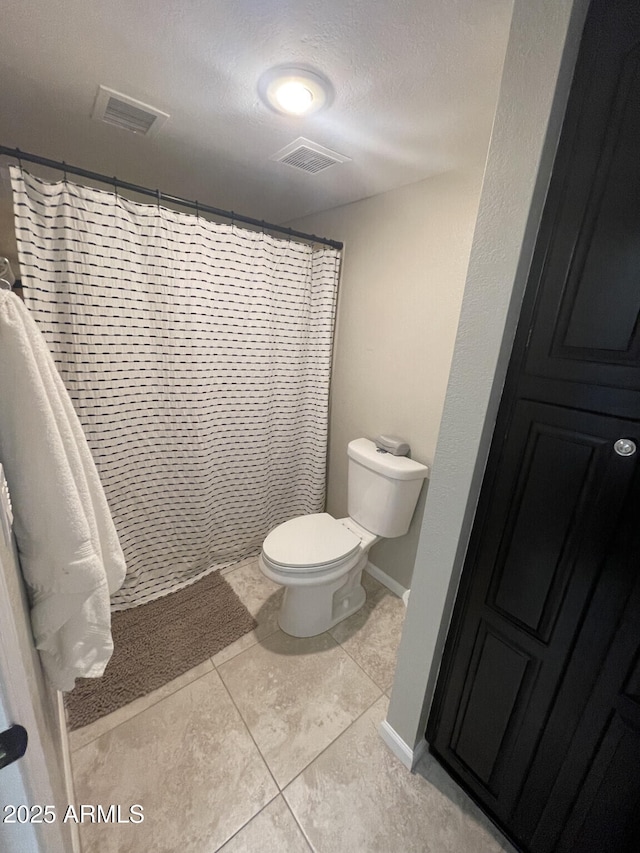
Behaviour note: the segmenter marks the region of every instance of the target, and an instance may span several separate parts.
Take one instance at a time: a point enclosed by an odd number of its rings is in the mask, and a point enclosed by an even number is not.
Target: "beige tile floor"
[[[157,691],[70,735],[77,803],[119,805],[125,817],[131,804],[143,804],[145,819],[140,824],[86,823],[81,826],[83,853],[339,853],[491,853],[512,849],[430,756],[424,756],[415,775],[408,772],[380,740],[377,727],[385,717],[404,612],[403,602],[366,574],[367,603],[361,611],[319,637],[297,641],[279,630],[276,619],[282,591],[261,575],[253,559],[224,574],[256,619],[258,628],[212,658]]]

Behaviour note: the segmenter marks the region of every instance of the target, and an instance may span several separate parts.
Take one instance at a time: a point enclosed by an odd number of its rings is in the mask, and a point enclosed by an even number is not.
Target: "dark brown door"
[[[635,0],[594,0],[588,19],[469,550],[427,734],[431,749],[519,845],[533,853],[639,853],[640,841],[640,3]]]

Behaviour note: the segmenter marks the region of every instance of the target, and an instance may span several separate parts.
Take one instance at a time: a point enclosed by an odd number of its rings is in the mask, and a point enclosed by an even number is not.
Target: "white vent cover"
[[[303,137],[300,137],[293,142],[271,156],[269,159],[279,162],[310,174],[316,174],[334,165],[350,161],[350,158],[322,146]]]
[[[170,116],[156,108],[143,103],[128,96],[100,85],[96,98],[92,114],[93,118],[122,128],[138,134],[150,136],[154,135]]]

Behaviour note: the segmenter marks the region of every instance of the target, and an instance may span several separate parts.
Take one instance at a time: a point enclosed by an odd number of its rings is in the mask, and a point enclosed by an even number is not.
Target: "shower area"
[[[223,224],[208,217],[209,208],[194,202],[189,213],[167,206],[159,192],[153,203],[139,203],[123,196],[123,184],[115,179],[105,189],[93,189],[67,179],[46,181],[14,165],[11,172],[18,251],[25,302],[42,331],[80,419],[102,481],[128,567],[125,582],[111,600],[115,612],[156,600],[257,553],[269,529],[294,516],[321,511],[324,507],[329,389],[341,244],[274,233],[235,221]]]

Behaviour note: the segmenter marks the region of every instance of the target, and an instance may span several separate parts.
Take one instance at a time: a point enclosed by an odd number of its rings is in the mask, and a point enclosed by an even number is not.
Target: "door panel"
[[[636,264],[639,239],[640,213],[637,202],[640,191],[640,170],[637,163],[637,153],[640,148],[640,112],[635,95],[640,89],[640,47],[636,45],[622,65],[616,97],[609,120],[601,159],[595,175],[591,194],[576,244],[576,256],[568,280],[568,290],[576,296],[563,299],[564,309],[554,348],[554,355],[613,363],[633,361],[637,354],[637,319],[640,312],[640,294],[638,270]]]
[[[620,1],[617,6],[626,6],[627,28],[611,32],[612,23],[602,22],[596,56],[590,68],[589,102],[582,108],[574,142],[572,167],[567,174],[541,279],[541,296],[525,365],[526,373],[615,387],[637,389],[636,367],[640,348],[640,276],[638,265],[640,250],[640,126],[640,44],[638,40],[638,10]]]
[[[488,623],[482,621],[477,635],[471,659],[467,695],[463,696],[460,715],[456,721],[451,747],[457,758],[495,797],[498,793],[492,782],[502,746],[508,739],[509,729],[512,724],[516,707],[522,704],[527,692],[525,680],[532,663],[532,657],[523,650],[517,647]],[[486,712],[490,706],[491,710],[490,718]]]
[[[608,435],[596,435],[596,418],[583,414],[572,431],[568,425],[577,419],[573,413],[521,402],[514,416],[514,438],[526,434],[523,448],[519,446],[513,451],[523,460],[522,470],[515,468],[517,479],[504,507],[506,525],[499,524],[500,545],[495,558],[491,550],[487,555],[495,567],[494,586],[489,595],[489,604],[545,642],[556,619],[562,594],[575,559],[579,540],[592,512],[590,502],[612,460],[611,449],[612,438],[619,434],[621,427],[617,421],[598,423]],[[589,424],[593,426],[591,436],[574,428],[587,429]],[[564,475],[558,478],[559,467]],[[564,419],[566,426],[559,425]]]

